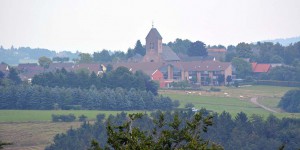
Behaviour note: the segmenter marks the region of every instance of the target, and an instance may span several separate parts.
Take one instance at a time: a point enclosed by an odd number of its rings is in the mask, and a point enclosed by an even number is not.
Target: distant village
[[[140,70],[149,75],[151,79],[157,81],[161,88],[169,87],[172,82],[186,81],[195,83],[201,86],[204,85],[218,85],[225,84],[226,79],[230,77],[230,79],[235,80],[236,78],[234,73],[235,69],[230,62],[221,62],[227,52],[226,48],[207,48],[208,55],[207,57],[191,56],[190,57],[177,55],[169,46],[163,44],[162,37],[156,28],[152,27],[147,36],[145,45],[146,53],[144,56],[139,55],[135,55],[127,60],[126,62],[100,63],[75,63],[71,62],[59,63],[52,63],[46,68],[42,67],[36,63],[30,63],[20,64],[15,68],[18,70],[20,78],[24,81],[30,82],[34,76],[41,73],[55,71],[63,68],[69,71],[87,70],[90,72],[95,72],[98,76],[105,72],[108,64],[112,65],[115,68],[122,66],[126,67],[133,72]],[[252,71],[254,75],[257,74],[269,72],[271,68],[281,64],[259,64],[255,62],[252,62]],[[0,71],[6,74],[9,72],[10,67],[6,64],[0,64]],[[219,83],[218,78],[223,78],[223,83]]]

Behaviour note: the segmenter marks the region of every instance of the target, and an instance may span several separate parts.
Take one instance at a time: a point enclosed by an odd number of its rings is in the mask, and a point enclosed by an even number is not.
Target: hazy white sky
[[[65,50],[87,52],[99,51],[103,49],[127,51],[128,47],[134,47],[136,41],[139,40],[144,44],[145,38],[151,27],[152,21],[162,36],[164,44],[177,38],[188,39],[193,41],[200,40],[208,45],[221,44],[226,46],[230,44],[236,44],[239,42],[252,42],[269,39],[293,37],[300,35],[300,0],[193,0],[151,0],[147,1],[141,0],[0,0],[0,43],[4,48],[24,46],[45,48],[58,51]]]

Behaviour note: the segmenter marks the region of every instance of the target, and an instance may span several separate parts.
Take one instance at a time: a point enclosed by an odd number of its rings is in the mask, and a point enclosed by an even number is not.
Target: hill
[[[287,46],[289,45],[297,42],[300,41],[300,36],[296,36],[298,37],[284,38],[282,38],[270,40],[263,40],[258,42],[266,42],[279,43],[283,46]]]

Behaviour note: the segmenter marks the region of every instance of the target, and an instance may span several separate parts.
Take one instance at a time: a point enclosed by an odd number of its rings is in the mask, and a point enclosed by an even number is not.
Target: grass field
[[[281,97],[289,90],[294,89],[289,87],[263,86],[244,86],[239,88],[229,87],[217,87],[221,88],[221,92],[194,91],[173,91],[167,90],[161,91],[162,95],[172,97],[170,98],[179,100],[181,104],[180,107],[183,108],[186,103],[194,103],[195,107],[199,109],[203,107],[209,110],[220,113],[226,111],[234,115],[242,111],[249,115],[256,114],[266,117],[272,113],[250,102],[251,97],[257,97],[259,103],[278,112],[279,113],[274,113],[274,115],[281,118],[284,117],[295,117],[300,118],[300,113],[286,113],[279,108],[277,106],[279,102]]]
[[[52,118],[51,117],[52,114],[66,114],[64,115],[70,114],[74,114],[77,118],[77,120],[79,116],[84,115],[88,117],[87,119],[90,120],[96,120],[96,115],[100,113],[105,114],[107,118],[110,114],[114,115],[121,112],[122,111],[106,111],[86,110],[0,110],[0,122],[24,122],[51,121]],[[127,111],[125,112],[132,113],[143,112],[145,111]]]

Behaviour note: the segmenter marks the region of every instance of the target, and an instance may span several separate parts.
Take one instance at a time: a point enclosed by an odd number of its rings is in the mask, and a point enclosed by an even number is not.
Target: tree
[[[249,63],[246,61],[240,58],[234,58],[232,61],[232,65],[235,67],[236,71],[236,73],[237,77],[241,78],[245,78],[246,76],[251,75],[252,69],[250,63]]]
[[[9,79],[12,81],[13,81],[14,84],[20,84],[22,82],[21,79],[18,74],[17,70],[15,68],[11,68],[9,71],[8,78]]]
[[[105,50],[103,50],[100,52],[94,52],[93,57],[94,61],[101,62],[108,62],[112,61],[112,58],[109,52],[110,51],[103,49]]]
[[[250,44],[249,44],[242,42],[243,43],[239,43],[236,47],[236,52],[238,57],[243,58],[251,58],[253,54],[251,50],[251,48]]]
[[[219,75],[218,76],[217,80],[219,84],[219,85],[223,84],[225,80],[225,75],[223,74]]]
[[[300,112],[300,100],[299,102],[300,94],[300,90],[291,90],[286,93],[285,94],[281,99],[281,100],[278,105],[279,107],[288,112],[295,113],[296,113]]]
[[[136,43],[134,50],[135,53],[138,54],[142,55],[143,57],[146,53],[146,50],[142,45],[139,39]]]
[[[49,68],[49,67],[52,62],[50,58],[43,56],[41,57],[40,57],[38,61],[40,66],[44,68],[45,69]]]
[[[227,86],[228,84],[229,86],[230,82],[232,82],[232,77],[230,75],[226,77]]]
[[[93,60],[90,54],[86,53],[80,53],[79,56],[80,58],[79,63],[91,63]]]
[[[227,52],[225,55],[225,62],[231,62],[234,57],[236,57],[236,53],[234,52]]]
[[[196,41],[196,42],[191,43],[190,47],[188,49],[187,54],[190,56],[206,56],[208,55],[207,50],[205,47],[205,44],[204,43],[200,41]]]
[[[173,42],[169,42],[168,45],[174,52],[178,54],[178,53],[187,54],[188,49],[190,46],[192,42],[190,40],[186,39],[184,40],[178,38]]]
[[[0,72],[0,80],[4,78],[5,76],[5,75],[1,70]]]
[[[162,112],[157,119],[152,121],[157,125],[151,132],[145,132],[141,130],[137,127],[133,127],[133,123],[138,119],[142,118],[143,115],[141,113],[135,114],[130,114],[127,122],[119,126],[113,126],[109,121],[107,125],[108,142],[109,146],[105,146],[108,150],[110,146],[113,149],[177,149],[199,149],[203,150],[210,149],[218,150],[219,149],[223,149],[222,147],[202,138],[202,132],[207,133],[208,127],[212,125],[212,116],[204,117],[202,113],[198,111],[191,120],[186,122],[184,127],[181,126],[182,121],[177,113],[175,113],[173,118],[171,118],[171,122],[166,122],[166,117]],[[101,149],[99,145],[96,141],[92,141],[90,150],[99,150]]]
[[[53,57],[52,59],[53,63],[54,61],[57,62],[63,63],[64,62],[68,62],[69,61],[69,57]]]

